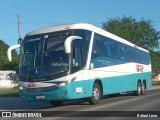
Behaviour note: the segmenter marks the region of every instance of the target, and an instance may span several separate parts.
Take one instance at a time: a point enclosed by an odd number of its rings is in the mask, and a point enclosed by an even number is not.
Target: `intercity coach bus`
[[[149,51],[148,51],[113,34],[98,28],[92,25],[83,23],[76,24],[70,24],[48,27],[36,30],[28,33],[22,41],[22,43],[11,47],[8,50],[8,57],[11,61],[11,51],[16,48],[20,46],[19,67],[19,92],[21,97],[25,102],[48,101],[52,104],[57,106],[62,104],[64,102],[62,101],[85,98],[88,99],[90,104],[95,104],[99,103],[103,95],[106,95],[126,92],[134,94],[138,96],[143,94],[145,90],[151,87],[151,63]]]

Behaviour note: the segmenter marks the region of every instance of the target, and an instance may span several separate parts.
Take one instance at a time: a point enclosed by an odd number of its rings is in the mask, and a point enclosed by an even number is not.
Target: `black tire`
[[[139,81],[137,84],[137,90],[133,92],[133,95],[138,96],[140,96],[142,92],[142,90],[141,83]]]
[[[50,105],[51,104],[54,106],[59,106],[63,104],[63,101],[50,101]]]
[[[101,99],[102,93],[101,89],[98,83],[94,83],[92,91],[92,95],[90,99],[89,97],[89,103],[95,105],[93,104],[98,104],[99,103]]]
[[[141,95],[143,95],[146,89],[146,86],[144,85],[146,85],[144,81],[141,85]]]

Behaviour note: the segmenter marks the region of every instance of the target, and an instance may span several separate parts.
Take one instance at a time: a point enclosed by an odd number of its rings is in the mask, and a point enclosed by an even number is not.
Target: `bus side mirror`
[[[14,45],[8,48],[7,52],[7,56],[9,61],[12,61],[12,55],[11,54],[12,50],[13,50],[20,47],[20,44],[15,44],[17,45]]]
[[[70,53],[71,53],[71,42],[74,40],[78,39],[82,39],[82,37],[76,36],[70,36],[68,37],[67,37],[64,43],[65,51],[67,54]]]

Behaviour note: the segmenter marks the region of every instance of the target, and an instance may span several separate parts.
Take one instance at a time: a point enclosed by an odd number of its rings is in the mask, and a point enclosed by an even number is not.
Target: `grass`
[[[154,86],[160,85],[160,81],[153,81],[152,84]]]
[[[19,95],[19,91],[18,87],[14,87],[16,88],[8,88],[4,89],[6,88],[0,89],[0,97],[18,97]]]

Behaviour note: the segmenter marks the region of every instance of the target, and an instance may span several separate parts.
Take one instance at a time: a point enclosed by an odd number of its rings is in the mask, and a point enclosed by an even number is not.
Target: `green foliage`
[[[131,17],[124,17],[122,18],[117,18],[111,19],[108,21],[103,23],[102,26],[103,29],[110,32],[127,40],[139,46],[149,50],[154,50],[152,49],[158,48],[158,41],[160,38],[160,32],[157,32],[151,23],[151,21],[150,20],[146,20],[136,21],[137,20]]]
[[[8,88],[2,89],[1,87],[0,92],[0,97],[18,97],[19,95],[19,91],[18,87],[14,87],[16,88]]]
[[[156,86],[160,85],[160,81],[152,81],[152,86]]]
[[[9,62],[7,56],[7,49],[10,47],[1,40],[0,41],[0,70],[18,70],[18,56],[15,50],[12,51],[12,58],[13,56],[12,62]]]
[[[102,23],[102,28],[107,31],[112,33],[125,39],[139,46],[149,50],[151,55],[151,59],[152,65],[153,74],[155,75],[159,73],[160,73],[160,53],[153,51],[159,47],[160,32],[157,32],[156,30],[151,23],[153,23],[149,20],[142,20],[138,21],[135,19],[131,17],[127,17],[123,16],[121,19],[119,18],[110,19],[109,21]]]
[[[158,75],[160,72],[160,53],[159,52],[151,51],[150,52],[151,57],[152,69],[154,74],[152,75],[154,76]]]

